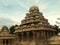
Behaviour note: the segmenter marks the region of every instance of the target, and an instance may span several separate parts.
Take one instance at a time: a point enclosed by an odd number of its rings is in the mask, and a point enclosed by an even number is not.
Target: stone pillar
[[[1,38],[1,45],[3,45],[3,40]]]
[[[47,32],[47,38],[50,38],[50,32]]]
[[[14,41],[15,45],[17,44],[18,40],[18,33],[16,33],[14,37],[16,38],[14,40],[15,42]],[[11,43],[11,42],[10,41],[10,43]]]
[[[53,33],[49,32],[49,38],[53,35],[51,34]]]
[[[1,38],[0,40],[0,45],[1,45]]]
[[[56,35],[54,31],[53,33],[53,36]]]
[[[47,39],[49,37],[48,32],[46,32],[47,34]]]
[[[37,32],[36,35],[36,45],[39,45],[40,41],[40,37],[39,39],[40,35],[40,32]]]
[[[10,40],[8,40],[8,45],[11,45]]]
[[[49,32],[49,38],[53,35],[51,34],[53,33]]]
[[[33,35],[33,45],[36,45],[36,32],[32,31]]]
[[[53,32],[51,32],[52,37],[53,36]]]
[[[18,34],[17,32],[16,37],[17,43],[18,41]]]
[[[20,34],[22,35],[21,44],[23,45],[23,33]]]
[[[27,34],[27,45],[29,45],[29,32],[25,33]]]
[[[33,40],[35,40],[36,35],[34,31],[33,34]]]
[[[6,45],[6,39],[3,41],[5,41],[5,45]]]

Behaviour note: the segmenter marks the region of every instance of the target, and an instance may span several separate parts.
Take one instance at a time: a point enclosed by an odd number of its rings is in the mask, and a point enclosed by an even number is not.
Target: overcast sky
[[[50,24],[53,25],[57,24],[56,23],[56,21],[60,22],[60,21],[56,19],[59,18],[60,18],[60,0],[0,0],[0,25],[4,25],[9,26],[17,24],[20,24],[21,20],[27,15],[24,15],[28,12],[30,7],[35,5],[39,7],[40,12],[42,12],[44,16],[44,17],[48,19]]]

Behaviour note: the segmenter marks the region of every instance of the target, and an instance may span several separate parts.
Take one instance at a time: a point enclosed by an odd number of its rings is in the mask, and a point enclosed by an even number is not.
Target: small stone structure
[[[0,45],[13,45],[13,43],[15,39],[14,34],[10,34],[8,28],[9,27],[3,26],[0,30]]]

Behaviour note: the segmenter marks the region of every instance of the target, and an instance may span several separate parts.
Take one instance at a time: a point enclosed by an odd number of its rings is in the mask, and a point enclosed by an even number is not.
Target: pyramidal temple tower
[[[56,35],[56,33],[54,32],[56,32],[54,28],[54,27],[49,24],[47,18],[46,20],[41,12],[39,12],[39,8],[37,6],[33,6],[29,9],[29,13],[27,13],[25,19],[22,20],[20,26],[16,28],[16,32],[15,30],[16,38],[15,36],[16,40],[16,44],[21,45],[46,45],[47,42],[45,41],[52,36]]]

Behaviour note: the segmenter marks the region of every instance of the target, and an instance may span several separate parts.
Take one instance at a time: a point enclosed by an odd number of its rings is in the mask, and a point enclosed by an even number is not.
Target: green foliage
[[[59,26],[55,25],[54,26],[55,28],[54,29],[56,30],[56,34],[58,34],[59,30],[58,32],[59,28]]]
[[[16,27],[18,27],[18,25],[13,25],[15,26],[11,26],[10,29],[10,33],[13,34],[15,30]]]

